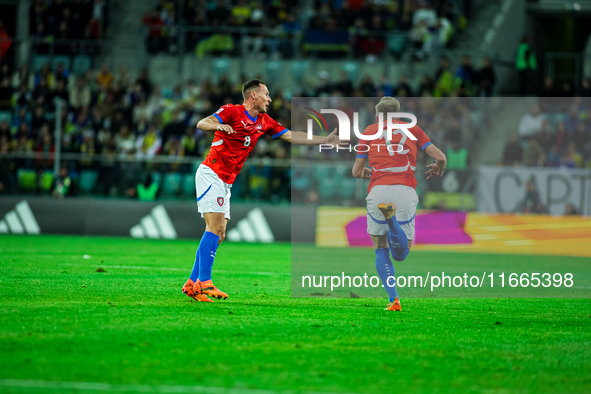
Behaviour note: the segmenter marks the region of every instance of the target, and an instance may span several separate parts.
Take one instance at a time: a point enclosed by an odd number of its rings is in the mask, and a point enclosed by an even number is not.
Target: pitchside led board
[[[397,114],[384,114],[377,120],[375,107],[381,98],[350,98],[318,97],[292,99],[292,129],[325,135],[336,128],[342,139],[350,139],[350,147],[337,149],[329,146],[292,147],[292,206],[318,205],[315,223],[299,220],[295,209],[292,214],[292,297],[385,297],[386,293],[376,271],[372,239],[367,233],[369,220],[384,223],[384,216],[370,217],[367,213],[368,180],[352,178],[351,171],[357,156],[368,154],[367,168],[372,159],[364,131],[371,124],[382,124],[379,144],[398,165],[391,167],[382,163],[372,169],[372,176],[384,174],[378,171],[398,171],[412,165],[410,144],[419,144],[416,170],[418,202],[412,248],[405,261],[393,261],[395,270],[390,285],[396,283],[400,297],[591,297],[591,200],[590,139],[591,100],[577,98],[399,98],[400,108]],[[404,130],[389,126],[397,118],[421,128],[435,145],[447,154],[449,167],[442,178],[426,180],[426,164],[434,162],[421,151],[423,142],[416,141]],[[321,254],[296,242],[314,231]],[[559,266],[545,262],[544,255],[564,256]],[[413,251],[429,251],[430,258],[413,259]],[[508,259],[508,255],[540,255],[538,259]],[[392,195],[392,201],[410,196]],[[397,219],[407,223],[407,217]]]

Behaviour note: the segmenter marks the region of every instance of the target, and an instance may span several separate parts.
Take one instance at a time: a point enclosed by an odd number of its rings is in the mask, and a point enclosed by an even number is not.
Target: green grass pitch
[[[402,313],[386,313],[384,299],[294,299],[290,297],[290,246],[286,244],[261,245],[225,244],[218,250],[214,271],[214,282],[232,298],[212,304],[195,303],[179,292],[191,268],[197,242],[42,236],[1,236],[0,241],[0,392],[135,392],[139,391],[210,392],[252,392],[291,391],[368,393],[387,392],[452,392],[456,390],[506,392],[589,392],[591,388],[591,305],[590,299],[403,299]],[[373,259],[372,251],[361,249],[350,252],[356,259]],[[413,251],[409,260],[433,259],[433,253]]]

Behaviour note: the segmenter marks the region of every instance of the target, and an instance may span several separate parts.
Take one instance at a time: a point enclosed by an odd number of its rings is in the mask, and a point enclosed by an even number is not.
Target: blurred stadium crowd
[[[572,97],[554,98],[550,97],[539,98],[539,104],[533,105],[529,113],[524,114],[519,123],[517,132],[507,143],[505,147],[502,161],[504,165],[519,165],[535,167],[591,168],[591,125],[590,120],[591,112],[590,99],[583,97]],[[583,92],[588,95],[591,91]]]
[[[23,177],[30,179],[36,174],[36,188],[40,190],[41,174],[52,170],[53,161],[40,156],[55,152],[54,130],[57,101],[65,103],[60,116],[63,129],[61,153],[85,154],[84,160],[65,161],[72,178],[79,179],[82,173],[92,171],[97,184],[88,191],[109,195],[133,195],[136,185],[149,173],[157,171],[171,173],[191,174],[193,170],[184,157],[203,158],[213,137],[193,127],[199,119],[212,113],[224,103],[241,103],[241,84],[246,77],[232,81],[226,74],[217,81],[207,81],[200,85],[191,81],[168,90],[154,86],[144,70],[136,80],[131,80],[125,66],[114,72],[106,65],[98,70],[75,75],[61,62],[53,70],[46,64],[35,74],[26,66],[14,71],[4,62],[0,68],[0,152],[21,155],[35,153],[42,155],[32,159],[3,157],[0,175],[4,193],[17,191]],[[294,95],[303,96],[343,96],[374,97],[382,95],[401,97],[420,95],[424,97],[451,95],[455,97],[487,93],[478,82],[478,72],[472,69],[467,58],[458,70],[450,70],[445,58],[433,77],[425,76],[419,86],[411,86],[404,76],[395,85],[382,77],[378,82],[370,76],[364,77],[359,84],[354,84],[345,72],[333,81],[328,73],[321,72],[315,84]],[[289,177],[288,167],[258,166],[249,171],[243,186],[234,189],[238,195],[283,198],[290,198],[276,186]],[[281,123],[290,128],[290,95],[278,87],[270,86],[273,94],[271,113]],[[441,146],[462,151],[465,159],[460,165],[465,168],[467,160],[466,150],[474,137],[459,129],[459,121],[456,130],[442,133]],[[253,154],[257,158],[288,159],[290,150],[280,142],[260,141]],[[463,101],[458,101],[457,110],[469,113]],[[125,163],[124,159],[148,162],[140,165]],[[296,150],[296,157],[306,157],[304,150]],[[168,163],[154,162],[159,157]]]
[[[10,57],[0,59],[0,193],[32,192],[51,193],[60,184],[68,183],[66,194],[81,193],[132,197],[157,184],[158,195],[193,198],[195,164],[206,154],[213,136],[194,128],[195,123],[226,103],[241,103],[241,85],[248,77],[223,75],[217,80],[191,81],[172,87],[154,85],[145,70],[134,80],[126,68],[92,70],[77,63],[99,53],[98,47],[66,41],[73,39],[99,39],[108,20],[106,0],[33,0],[31,7],[31,31],[34,59],[49,60],[45,55],[49,42],[57,39],[53,61],[14,69]],[[446,46],[470,13],[470,1],[340,1],[316,2],[315,7],[298,8],[298,3],[267,1],[240,1],[231,7],[228,1],[163,0],[141,19],[147,27],[147,45],[150,53],[174,52],[179,24],[196,27],[187,31],[189,47],[201,54],[265,54],[287,58],[294,54],[294,41],[299,48],[321,56],[348,51],[348,56],[371,58],[393,48],[395,37],[376,32],[404,32],[404,43],[410,43],[417,60],[434,48]],[[370,74],[353,81],[348,71],[335,75],[324,71],[308,76],[298,91],[283,91],[281,86],[269,85],[273,99],[270,114],[286,127],[291,128],[291,97],[369,97],[392,96],[400,98],[403,110],[416,113],[421,125],[448,155],[448,169],[468,169],[476,142],[490,115],[471,97],[489,97],[494,91],[497,76],[489,58],[474,66],[467,55],[454,69],[444,55],[434,73],[423,75],[416,84],[403,75],[396,81]],[[518,134],[507,144],[502,161],[507,165],[591,167],[590,126],[587,106],[579,97],[558,102],[543,100],[520,120]],[[280,201],[289,201],[290,158],[324,160],[332,158],[316,151],[261,139],[232,191],[235,197]],[[296,193],[328,176],[354,189],[349,168],[294,174],[293,188]],[[573,97],[573,87],[563,83],[558,89],[548,77],[538,91],[541,96]],[[64,156],[59,174],[54,176],[52,157],[58,143]],[[590,82],[585,79],[575,92],[584,97],[591,95]],[[330,181],[323,196],[302,196],[310,201],[330,200]],[[56,116],[61,120],[63,131],[60,142],[54,140]],[[450,97],[436,109],[432,98]],[[366,122],[373,122],[372,108],[368,108]],[[58,101],[63,103],[62,112],[56,115]],[[339,157],[353,161],[353,153]],[[420,154],[419,163],[427,159]]]
[[[105,26],[108,22],[108,0],[94,0],[90,1],[78,0],[73,1],[57,0],[32,0],[31,5],[29,27],[32,40],[32,51],[36,54],[50,54],[50,43],[54,43],[54,53],[58,55],[68,55],[81,54],[94,55],[100,52],[100,47],[89,43],[73,42],[77,40],[98,40],[102,38]]]
[[[496,80],[496,75],[489,58],[484,58],[481,67],[474,67],[470,56],[464,56],[460,64],[456,69],[452,69],[448,58],[444,55],[440,60],[439,66],[432,75],[424,74],[417,85],[413,86],[406,75],[402,75],[397,82],[389,80],[383,76],[378,80],[369,75],[365,75],[358,85],[351,81],[349,74],[345,71],[341,72],[338,80],[333,80],[327,72],[320,72],[317,84],[310,89],[303,89],[302,93],[311,96],[319,96],[328,95],[340,97],[380,97],[384,96],[407,97],[488,97],[492,94]]]
[[[433,47],[447,47],[456,32],[464,28],[470,8],[470,0],[445,1],[441,0],[420,1],[396,0],[389,1],[337,0],[327,1],[315,0],[304,6],[303,2],[283,2],[267,0],[248,1],[242,0],[236,2],[207,0],[161,0],[159,4],[141,18],[147,32],[146,44],[149,53],[176,53],[180,50],[177,43],[179,34],[186,34],[185,51],[195,51],[199,57],[208,53],[234,55],[268,55],[273,58],[290,58],[300,51],[318,56],[349,56],[373,58],[388,50],[399,56],[408,45],[416,48],[416,58],[423,58]]]
[[[60,62],[53,71],[47,64],[34,74],[26,66],[13,72],[5,63],[0,66],[0,181],[3,193],[13,193],[24,188],[49,191],[53,162],[42,155],[55,152],[54,130],[56,103],[61,100],[65,104],[61,114],[63,129],[61,148],[62,153],[84,154],[84,159],[63,161],[73,182],[93,183],[82,187],[83,191],[108,195],[136,195],[138,184],[146,181],[148,173],[153,181],[161,184],[172,175],[173,186],[164,189],[168,195],[191,195],[193,166],[188,158],[198,160],[206,154],[213,136],[193,127],[199,119],[212,113],[224,103],[241,103],[241,80],[231,80],[226,74],[217,82],[207,81],[200,85],[192,81],[166,90],[153,85],[145,71],[133,81],[124,67],[114,72],[107,66],[75,76]],[[471,97],[488,94],[476,75],[486,74],[486,67],[476,72],[467,57],[457,70],[450,70],[445,57],[433,78],[426,75],[418,86],[411,86],[404,76],[395,85],[383,78],[377,81],[368,75],[355,85],[345,72],[333,80],[328,73],[320,72],[316,84],[294,95],[305,97],[376,97],[390,95],[401,98],[403,109],[417,114],[422,126],[448,155],[450,169],[467,169],[470,162],[469,154],[479,137],[473,130],[483,130],[473,125],[488,122],[488,116]],[[581,104],[581,97],[570,101],[542,100],[519,124],[519,135],[506,145],[503,164],[517,165],[584,167],[588,165],[591,151],[587,107]],[[239,197],[260,199],[287,200],[291,197],[284,186],[291,176],[289,164],[269,165],[263,159],[308,159],[325,160],[330,157],[305,148],[291,149],[282,142],[261,140],[252,155],[260,160],[245,170],[234,190]],[[291,127],[291,107],[289,94],[271,85],[273,96],[271,114],[286,127]],[[448,96],[444,110],[429,97]],[[353,160],[353,153],[341,157]],[[23,154],[38,154],[25,159]],[[11,152],[19,157],[8,157]]]

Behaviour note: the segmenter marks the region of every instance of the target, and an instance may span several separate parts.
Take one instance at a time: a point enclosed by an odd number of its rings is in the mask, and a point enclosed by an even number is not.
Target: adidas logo
[[[20,202],[16,205],[14,210],[9,211],[0,222],[0,233],[27,234],[41,234],[40,228],[30,207],[26,200]]]
[[[258,242],[263,242],[267,243],[274,242],[274,236],[266,220],[261,208],[255,208],[248,213],[247,217],[237,222],[236,227],[227,232],[226,238],[231,241]]]
[[[139,224],[133,226],[130,230],[130,235],[135,238],[149,238],[156,239],[160,238],[169,239],[173,239],[177,238],[177,234],[164,206],[161,204],[152,209],[150,213],[142,218]]]

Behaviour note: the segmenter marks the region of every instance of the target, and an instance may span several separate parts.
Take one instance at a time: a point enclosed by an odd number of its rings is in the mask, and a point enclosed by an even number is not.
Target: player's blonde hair
[[[375,106],[376,112],[376,117],[381,113],[385,113],[392,112],[392,113],[400,111],[400,102],[392,97],[386,96],[381,98],[380,102]]]

